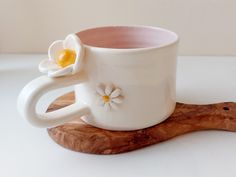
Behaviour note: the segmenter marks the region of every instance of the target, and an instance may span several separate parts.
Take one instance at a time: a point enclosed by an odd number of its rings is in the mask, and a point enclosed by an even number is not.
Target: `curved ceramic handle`
[[[41,96],[42,96],[46,93],[51,90],[68,86],[81,83],[87,80],[85,73],[81,72],[70,76],[55,78],[51,78],[47,76],[42,76],[33,80],[24,87],[20,94],[18,98],[18,110],[22,116],[28,120],[31,124],[35,126],[44,128],[56,126],[62,124],[71,120],[77,117],[79,117],[89,113],[90,109],[85,106],[80,106],[75,103],[71,105],[53,112],[38,114],[40,113],[36,113],[36,105]]]

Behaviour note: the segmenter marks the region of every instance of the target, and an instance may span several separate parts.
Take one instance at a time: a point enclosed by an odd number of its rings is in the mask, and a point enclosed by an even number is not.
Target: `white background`
[[[85,28],[104,25],[148,25],[164,27],[179,33],[181,39],[179,51],[180,55],[236,55],[236,0],[0,0],[0,52],[5,53],[46,53],[47,49],[51,42],[57,39],[63,39],[67,34],[78,31]]]

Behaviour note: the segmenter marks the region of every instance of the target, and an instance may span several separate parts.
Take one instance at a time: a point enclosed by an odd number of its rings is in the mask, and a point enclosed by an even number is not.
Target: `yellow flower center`
[[[104,95],[102,98],[105,103],[109,102],[110,101],[110,97],[108,95]]]
[[[58,55],[56,59],[56,63],[61,67],[63,68],[67,66],[75,63],[76,56],[76,52],[74,50],[68,49],[64,49],[60,51],[59,51]]]

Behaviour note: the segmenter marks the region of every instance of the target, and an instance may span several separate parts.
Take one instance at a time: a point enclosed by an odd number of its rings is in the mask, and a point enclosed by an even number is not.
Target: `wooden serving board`
[[[174,112],[168,119],[161,123],[145,129],[134,131],[111,131],[98,128],[89,125],[85,123],[79,118],[73,122],[69,122],[63,125],[48,129],[48,132],[50,136],[55,142],[64,147],[76,151],[94,154],[115,154],[130,151],[167,140],[180,135],[191,132],[202,130],[210,130],[212,129],[217,130],[236,131],[236,103],[228,102],[224,103],[205,105],[194,105],[178,103]],[[49,107],[47,111],[53,111],[74,103],[74,93],[72,92],[56,99]]]

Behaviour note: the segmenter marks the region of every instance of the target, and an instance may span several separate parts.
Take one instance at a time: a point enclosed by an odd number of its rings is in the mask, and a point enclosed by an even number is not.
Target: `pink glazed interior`
[[[83,43],[84,44],[90,46],[104,48],[128,49],[137,48],[145,48],[160,47],[168,45],[173,43],[177,41],[178,39],[177,35],[173,32],[164,29],[152,27],[145,27],[139,26],[141,27],[123,26],[109,26],[107,27],[102,27],[85,30],[78,33],[77,34]]]

